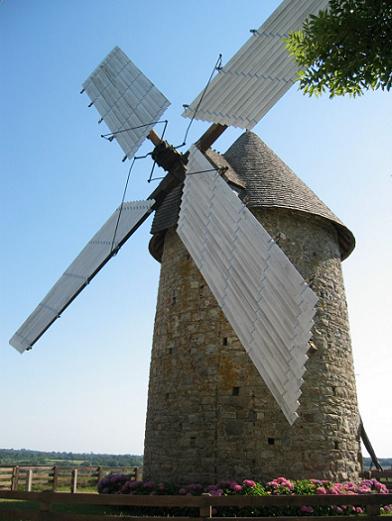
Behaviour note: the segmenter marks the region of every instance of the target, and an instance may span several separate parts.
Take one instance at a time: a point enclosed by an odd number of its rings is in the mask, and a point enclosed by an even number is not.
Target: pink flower
[[[375,489],[378,493],[388,493],[388,491],[387,487],[383,484],[377,481],[378,480],[373,480],[373,484]]]
[[[253,488],[257,485],[256,484],[253,480],[249,480],[247,479],[243,481],[243,483],[245,487]]]
[[[222,496],[223,494],[223,490],[221,489],[217,489],[215,490],[211,490],[210,494],[213,496]]]
[[[293,490],[294,486],[292,482],[284,477],[278,477],[273,480],[267,483],[267,486],[269,486],[275,489],[278,489],[278,492],[282,492],[282,489],[286,488],[290,491]]]
[[[151,489],[155,488],[155,486],[154,482],[150,481],[146,481],[143,483],[143,487],[147,489]]]
[[[325,494],[327,494],[327,491],[325,487],[324,487],[321,486],[316,489],[316,493],[320,495]]]
[[[182,489],[179,489],[178,493],[181,495],[186,495],[187,491],[185,488],[180,488]]]
[[[308,505],[304,505],[300,507],[300,511],[304,513],[313,513],[314,511],[313,507]]]
[[[328,489],[328,494],[338,495],[340,492],[337,486],[336,485],[338,484],[336,484],[332,486]]]
[[[244,489],[243,488],[242,486],[238,484],[233,484],[235,485],[232,485],[231,489],[235,492],[240,492]]]

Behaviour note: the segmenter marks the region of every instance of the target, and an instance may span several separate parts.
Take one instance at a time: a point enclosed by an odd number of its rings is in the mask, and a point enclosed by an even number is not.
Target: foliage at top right
[[[286,41],[287,48],[294,57],[300,68],[299,74],[300,89],[307,95],[319,95],[328,90],[330,97],[348,94],[352,96],[362,95],[366,90],[390,90],[392,83],[392,0],[331,0],[328,9],[321,11],[318,16],[310,15],[305,22],[302,30],[290,34]]]

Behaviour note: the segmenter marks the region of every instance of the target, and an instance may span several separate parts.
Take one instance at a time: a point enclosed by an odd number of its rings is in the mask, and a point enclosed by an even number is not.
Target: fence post
[[[366,511],[370,519],[378,519],[378,516],[380,516],[380,505],[376,505],[367,505],[366,507]]]
[[[26,491],[31,493],[32,487],[33,471],[34,470],[30,468],[27,470],[26,483]]]
[[[96,474],[97,472],[97,485],[100,482],[103,477],[103,472],[104,472],[102,467],[100,466],[98,466],[97,469]]]
[[[43,498],[40,498],[39,503],[39,517],[40,521],[45,521],[50,518],[51,514],[50,513],[50,503],[47,501],[43,500]]]
[[[55,465],[52,470],[53,474],[52,489],[55,492],[57,490],[58,480],[58,467]]]
[[[206,518],[211,518],[212,516],[212,506],[209,504],[205,504],[207,505],[200,506],[199,511],[199,517]],[[204,493],[203,492],[202,497],[204,496],[206,499],[211,495],[208,493]]]
[[[13,469],[11,481],[11,491],[16,491],[18,487],[19,473],[19,466],[15,466]]]
[[[78,469],[74,468],[72,471],[71,480],[71,493],[76,493],[77,491],[77,485],[78,473]]]

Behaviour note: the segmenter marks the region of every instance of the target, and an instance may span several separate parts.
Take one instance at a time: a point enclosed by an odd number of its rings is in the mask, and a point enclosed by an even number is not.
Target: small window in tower
[[[176,290],[173,290],[172,297],[172,304],[176,304],[177,300]]]
[[[337,450],[339,450],[339,443],[340,442],[336,441],[334,443],[334,448]]]
[[[268,445],[274,445],[275,443],[275,439],[271,437],[268,437],[267,440]]]
[[[165,397],[167,398],[165,399],[169,399],[170,395],[170,393],[166,393]]]
[[[238,396],[240,393],[240,387],[235,386],[235,387],[232,388],[232,395],[234,396]]]
[[[228,344],[228,339],[227,337],[223,337],[223,338],[222,342],[223,346],[227,346]]]
[[[191,447],[195,447],[196,445],[196,437],[191,437],[190,440],[190,445]]]

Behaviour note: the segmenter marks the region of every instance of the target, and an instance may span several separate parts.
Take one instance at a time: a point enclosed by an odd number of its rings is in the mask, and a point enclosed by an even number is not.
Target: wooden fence
[[[101,467],[89,467],[85,466],[77,467],[45,466],[0,466],[0,491],[4,489],[14,491],[19,491],[23,490],[29,492],[33,490],[45,490],[49,489],[53,491],[66,488],[72,493],[76,493],[78,489],[82,489],[88,487],[95,487],[100,479],[110,472],[117,472],[126,474],[130,474],[132,479],[141,479],[141,467],[123,467],[119,468]]]
[[[120,515],[136,521],[148,518],[152,521],[168,521],[168,515],[174,514],[166,509],[176,508],[185,509],[191,509],[188,515],[184,515],[184,511],[175,517],[175,521],[198,521],[212,517],[214,521],[304,521],[304,517],[295,514],[291,516],[253,517],[247,510],[246,517],[237,509],[241,508],[254,509],[264,507],[298,507],[305,506],[309,507],[353,505],[362,507],[366,512],[359,517],[355,515],[344,515],[344,521],[376,521],[380,516],[380,509],[383,505],[392,504],[392,494],[346,495],[273,496],[212,496],[208,495],[198,496],[139,496],[112,494],[75,494],[44,492],[38,493],[32,492],[0,491],[0,499],[34,501],[37,508],[28,510],[15,508],[15,503],[11,503],[8,509],[5,502],[0,509],[0,521],[111,521],[118,520]],[[137,507],[136,515],[129,510],[117,511],[117,516],[107,512],[108,507]],[[85,514],[78,513],[81,506],[89,507],[93,510],[100,506],[106,508],[99,513]],[[232,517],[219,517],[219,507],[234,508]],[[160,508],[160,512],[148,513],[140,513],[140,507]],[[327,521],[341,521],[342,517],[337,515],[328,515]],[[306,515],[307,521],[319,521],[320,516],[312,515]],[[60,511],[59,506],[68,506],[68,512]],[[72,508],[77,511],[72,513]]]

